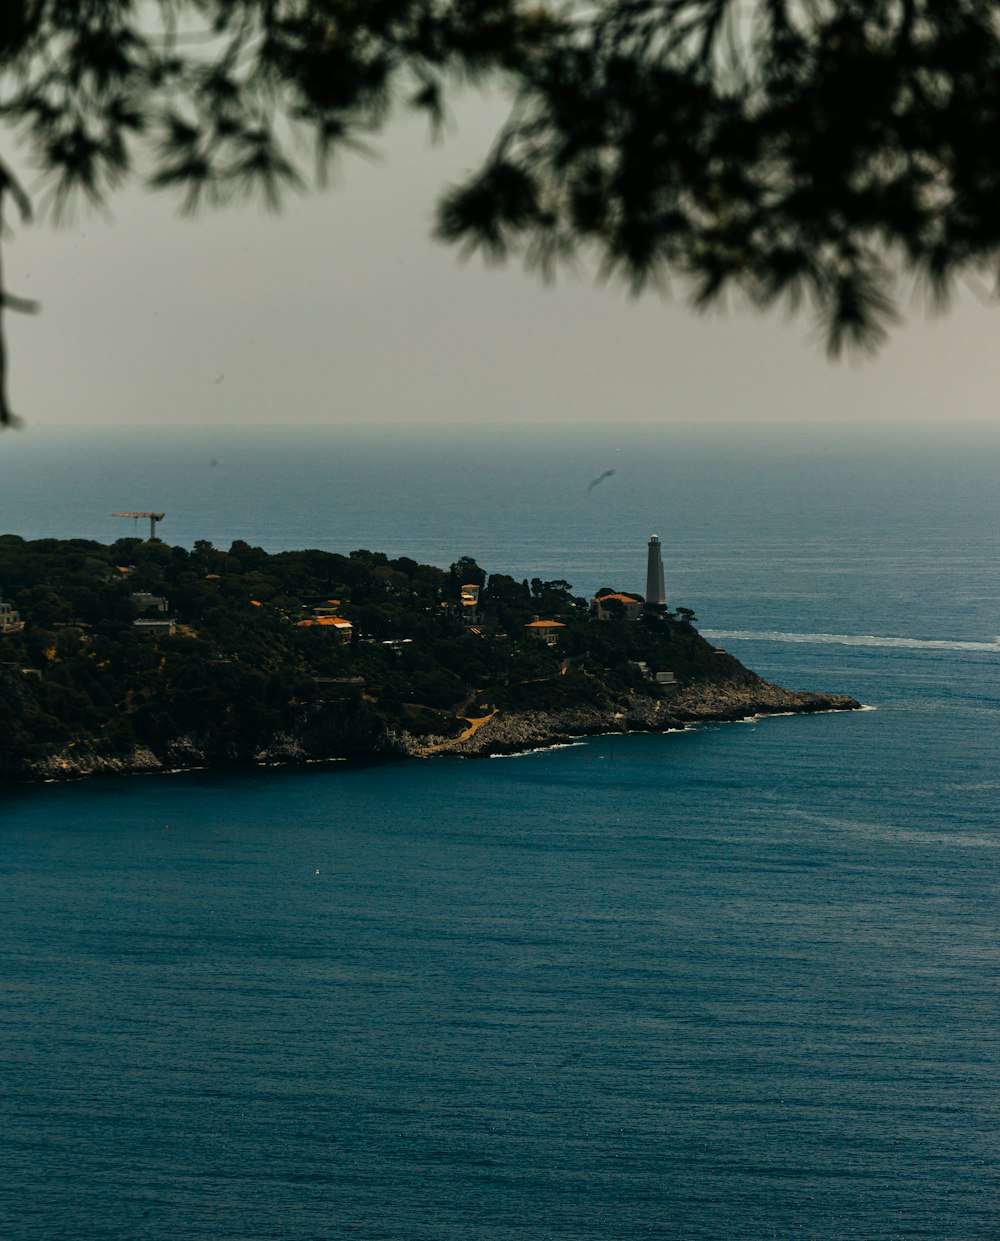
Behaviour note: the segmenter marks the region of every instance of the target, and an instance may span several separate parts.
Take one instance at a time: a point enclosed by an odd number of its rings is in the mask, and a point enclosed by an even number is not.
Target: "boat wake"
[[[947,832],[927,830],[824,814],[788,807],[783,812],[786,816],[820,828],[859,834],[870,838],[898,843],[996,850],[1000,847],[1000,838],[961,831]]]
[[[830,644],[874,648],[987,652],[1000,654],[1000,636],[990,641],[976,641],[937,639],[923,639],[903,637],[872,635],[854,635],[823,633],[800,633],[772,631],[726,630],[704,630],[703,635],[715,641],[722,639],[810,644]]]

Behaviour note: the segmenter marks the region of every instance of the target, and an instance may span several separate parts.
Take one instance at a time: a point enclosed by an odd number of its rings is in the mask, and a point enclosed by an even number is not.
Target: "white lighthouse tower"
[[[652,534],[648,544],[648,555],[645,599],[647,607],[661,611],[665,609],[666,605],[664,582],[664,576],[660,541],[657,535]]]

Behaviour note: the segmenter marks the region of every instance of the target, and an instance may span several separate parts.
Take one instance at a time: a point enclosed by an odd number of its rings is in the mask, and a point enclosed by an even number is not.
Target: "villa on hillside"
[[[479,584],[472,583],[460,586],[460,600],[462,612],[462,619],[464,623],[471,625],[476,623],[478,619],[478,609],[480,590]]]
[[[131,602],[141,611],[156,611],[165,614],[168,610],[168,600],[164,597],[147,592],[135,592],[130,595]]]
[[[19,613],[8,603],[0,599],[0,633],[13,633],[21,631],[24,627],[24,623],[21,619]]]
[[[537,618],[525,625],[525,630],[528,637],[545,642],[549,646],[554,646],[561,632],[566,626],[560,622],[549,620],[542,620]]]
[[[347,643],[351,641],[353,633],[353,625],[350,621],[338,616],[328,615],[320,615],[312,619],[306,619],[296,622],[296,627],[315,627],[331,634],[341,641]]]
[[[591,611],[593,618],[599,621],[607,621],[621,619],[638,620],[644,611],[643,596],[619,592],[615,592],[594,598],[591,602]]]
[[[133,627],[136,632],[146,636],[155,637],[166,637],[173,636],[176,632],[176,622],[171,619],[159,619],[141,618],[133,621]]]

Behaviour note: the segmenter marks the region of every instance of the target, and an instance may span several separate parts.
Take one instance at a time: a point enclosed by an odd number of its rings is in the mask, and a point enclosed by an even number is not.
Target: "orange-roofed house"
[[[478,619],[478,608],[480,592],[480,587],[474,583],[460,586],[460,600],[462,611],[462,618],[465,624],[475,624]]]
[[[296,623],[297,627],[314,627],[334,635],[341,641],[346,643],[351,641],[353,630],[352,622],[341,617],[327,616],[322,616],[311,619],[305,619]]]
[[[525,629],[527,636],[544,642],[550,646],[554,646],[562,630],[566,627],[563,623],[555,621],[538,619],[526,624]]]
[[[595,619],[601,621],[606,621],[619,619],[638,620],[642,614],[644,607],[644,600],[641,596],[618,592],[597,597],[591,601],[591,612]]]

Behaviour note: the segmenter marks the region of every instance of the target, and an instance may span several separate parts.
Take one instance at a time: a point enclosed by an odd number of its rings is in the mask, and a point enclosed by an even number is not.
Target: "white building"
[[[10,604],[0,599],[0,633],[10,633],[19,632],[24,626],[19,614]]]

